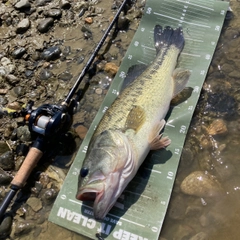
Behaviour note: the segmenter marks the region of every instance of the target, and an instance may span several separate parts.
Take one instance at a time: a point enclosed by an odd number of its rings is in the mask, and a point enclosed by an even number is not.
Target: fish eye
[[[88,175],[89,169],[85,167],[83,167],[80,171],[80,176],[83,178],[87,176]]]

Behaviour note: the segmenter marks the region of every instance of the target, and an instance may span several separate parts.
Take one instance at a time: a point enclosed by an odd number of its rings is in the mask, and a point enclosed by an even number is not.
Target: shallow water
[[[225,21],[219,42],[206,79],[198,105],[194,114],[184,147],[185,151],[182,156],[175,183],[171,200],[162,231],[160,235],[160,239],[210,239],[215,240],[236,239],[240,239],[240,231],[239,227],[240,219],[240,207],[239,203],[240,197],[240,151],[239,147],[240,141],[240,121],[239,117],[240,109],[239,94],[240,84],[239,77],[240,77],[238,64],[239,60],[239,31],[238,27],[240,22],[239,15],[239,10],[240,4],[236,1],[230,1],[230,5],[233,11],[234,17],[230,20]],[[197,171],[202,171],[202,177],[207,172],[213,175],[220,184],[222,188],[222,193],[210,197],[203,194],[200,188],[202,184],[198,185],[201,179],[197,179],[194,186],[193,195],[183,194],[180,188],[182,181],[191,173]],[[212,136],[216,122],[212,126],[211,123],[217,119],[221,119],[226,128],[223,134],[216,134],[216,136]],[[201,196],[193,196],[197,193]]]

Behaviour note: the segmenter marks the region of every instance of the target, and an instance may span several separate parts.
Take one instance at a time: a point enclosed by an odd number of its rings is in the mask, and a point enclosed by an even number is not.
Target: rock
[[[6,75],[6,79],[10,84],[14,86],[15,85],[19,82],[19,77],[18,79],[15,75],[11,74],[7,74],[9,75]]]
[[[4,141],[0,141],[0,154],[2,154],[10,150],[8,144]]]
[[[31,7],[31,6],[28,0],[21,0],[15,4],[15,8],[18,9],[27,8]]]
[[[80,125],[76,127],[75,130],[78,135],[81,139],[84,139],[86,135],[88,130],[85,126],[81,125]]]
[[[0,170],[0,184],[1,184],[5,185],[10,183],[12,179],[12,177],[5,172],[1,167]]]
[[[40,199],[35,197],[30,197],[27,201],[26,203],[31,207],[34,212],[37,212],[42,209],[42,203]]]
[[[15,69],[16,68],[14,64],[11,63],[13,62],[9,61],[11,60],[5,57],[4,56],[1,60],[2,67],[0,67],[0,75],[6,75],[12,73]]]
[[[93,18],[92,17],[89,17],[85,18],[85,23],[90,24],[94,23],[93,22]]]
[[[6,216],[0,224],[0,239],[8,239],[7,236],[11,233],[12,223],[12,217],[10,216]]]
[[[223,120],[221,119],[217,119],[213,121],[207,129],[208,130],[208,134],[213,136],[220,135],[225,135],[228,131],[226,124],[227,123]]]
[[[15,230],[14,235],[18,236],[29,233],[30,232],[34,229],[34,224],[31,222],[26,220],[24,221],[20,221],[16,222],[15,226]]]
[[[203,232],[200,232],[190,238],[189,240],[209,240],[209,238],[207,234]]]
[[[214,197],[222,195],[223,191],[223,190],[220,184],[217,180],[215,176],[212,175],[207,172],[199,171],[195,171],[186,177],[182,182],[180,186],[181,189],[183,193],[203,198],[208,197]]]
[[[12,181],[12,177],[5,172],[1,167],[0,169],[0,184],[6,185],[10,183]]]
[[[42,198],[45,203],[50,204],[54,201],[57,196],[58,192],[54,189],[53,188],[45,190],[43,195]]]
[[[110,63],[106,63],[104,70],[112,76],[114,76],[117,72],[119,68],[115,63],[109,62]]]
[[[37,26],[37,30],[41,33],[45,33],[52,27],[54,23],[54,19],[50,17],[48,18],[47,18],[43,20],[40,21]]]
[[[9,103],[7,106],[8,108],[14,110],[18,111],[21,110],[21,105],[17,102],[11,102],[13,103]],[[13,89],[13,92],[11,92],[11,95],[15,97],[17,97]],[[21,86],[20,88],[23,90],[23,89]],[[19,96],[21,96],[20,94]],[[13,93],[14,92],[14,95]]]
[[[36,0],[36,4],[35,2],[36,6],[43,6],[47,4],[47,3],[51,1],[52,0]]]
[[[8,151],[6,152],[0,156],[0,167],[4,170],[12,170],[14,167],[14,156],[12,152],[10,151]]]
[[[27,18],[25,18],[21,20],[17,26],[16,31],[16,33],[21,34],[28,30],[30,26],[30,20]]]
[[[56,18],[60,18],[62,14],[62,10],[57,8],[51,8],[53,9],[49,9],[46,14],[48,17]]]
[[[69,9],[71,6],[70,2],[66,0],[60,0],[60,7],[63,9]]]
[[[56,46],[52,46],[54,47],[51,47],[45,50],[42,54],[43,59],[47,61],[55,60],[59,58],[61,53],[61,51],[60,47]]]
[[[15,59],[19,59],[26,53],[26,49],[23,47],[22,47],[15,49],[12,53],[12,57]]]
[[[58,75],[58,78],[64,81],[68,81],[72,79],[73,75],[72,77],[72,74],[69,72],[66,71]]]
[[[103,93],[103,89],[99,88],[96,88],[95,91],[96,94],[101,95]]]
[[[17,128],[17,135],[18,139],[20,139],[22,141],[30,141],[31,139],[31,134],[29,130],[28,126],[24,125],[26,126],[21,126]]]
[[[47,80],[53,76],[51,75],[53,75],[51,71],[47,69],[42,69],[39,74],[40,81],[41,80]]]

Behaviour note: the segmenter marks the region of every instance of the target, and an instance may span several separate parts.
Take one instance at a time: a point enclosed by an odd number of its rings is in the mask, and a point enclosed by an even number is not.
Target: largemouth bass
[[[171,140],[167,137],[162,138],[160,132],[165,124],[165,117],[169,109],[171,99],[176,95],[183,90],[189,78],[190,74],[189,70],[175,69],[178,57],[184,45],[184,40],[183,33],[181,28],[173,29],[170,27],[163,28],[157,24],[154,29],[154,39],[157,56],[153,63],[138,77],[124,89],[116,99],[110,108],[106,112],[99,124],[91,140],[79,177],[79,189],[76,198],[83,201],[94,201],[93,208],[95,219],[103,219],[115,203],[127,185],[135,175],[150,150],[154,150],[166,147],[170,144]]]

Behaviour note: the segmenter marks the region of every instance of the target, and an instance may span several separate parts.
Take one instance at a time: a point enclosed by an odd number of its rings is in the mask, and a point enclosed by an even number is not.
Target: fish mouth
[[[89,201],[94,202],[93,204],[93,208],[94,216],[96,220],[102,220],[106,215],[109,209],[108,206],[108,202],[106,201],[104,201],[105,189],[104,183],[98,183],[98,184],[92,187],[90,186],[83,187],[83,188],[79,190],[78,194],[76,196],[77,199],[83,201]]]
[[[116,178],[112,176],[116,174],[112,174],[110,178],[111,179],[107,178],[105,180],[96,182],[96,181],[87,184],[81,188],[80,188],[78,193],[76,196],[77,199],[83,201],[93,201],[93,208],[94,218],[97,220],[103,220],[104,218],[113,206],[118,196],[118,177]]]

